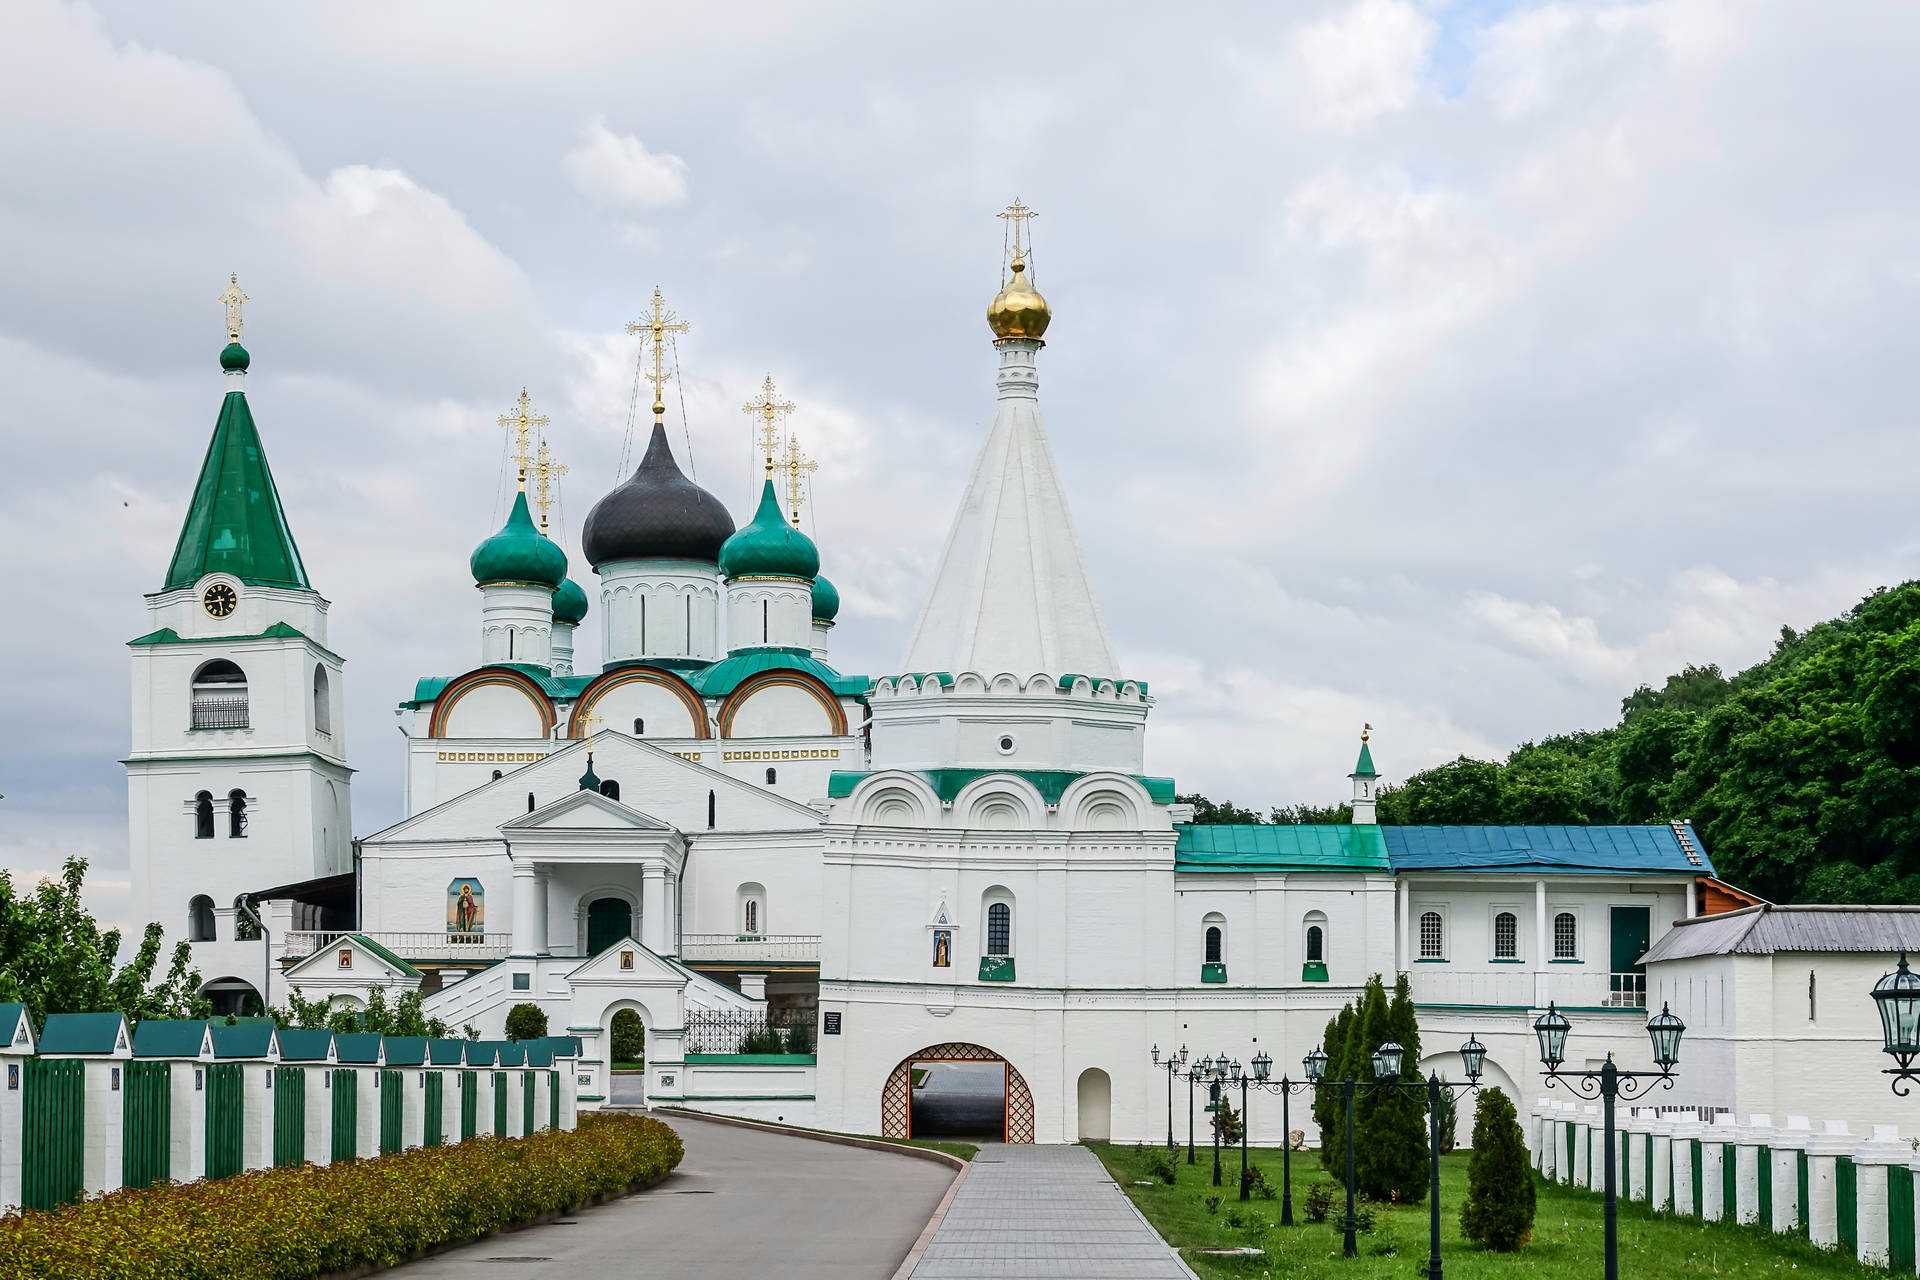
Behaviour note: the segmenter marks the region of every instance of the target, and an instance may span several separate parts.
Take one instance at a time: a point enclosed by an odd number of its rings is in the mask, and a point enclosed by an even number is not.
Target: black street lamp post
[[[1249,1087],[1281,1095],[1283,1104],[1283,1174],[1280,1226],[1293,1226],[1294,1221],[1291,1197],[1290,1160],[1291,1151],[1290,1096],[1296,1092],[1302,1092],[1313,1087],[1311,1081],[1292,1081],[1284,1075],[1277,1082],[1271,1079],[1272,1058],[1262,1050],[1251,1059],[1252,1075],[1242,1077],[1242,1161],[1240,1198],[1243,1202],[1249,1198],[1246,1161],[1247,1157],[1247,1135],[1250,1128],[1247,1091]]]
[[[1620,1097],[1632,1098],[1657,1083],[1672,1090],[1684,1024],[1664,1002],[1661,1012],[1648,1020],[1647,1027],[1657,1071],[1619,1071],[1609,1054],[1598,1071],[1562,1071],[1566,1041],[1572,1026],[1550,1001],[1549,1009],[1534,1023],[1542,1061],[1547,1070],[1542,1073],[1549,1088],[1563,1080],[1578,1096],[1602,1100],[1604,1140],[1604,1280],[1618,1280],[1615,1100]]]
[[[1184,1045],[1176,1052],[1170,1050],[1163,1063],[1156,1043],[1151,1050],[1152,1061],[1158,1066],[1164,1066],[1168,1076],[1167,1089],[1167,1148],[1169,1152],[1175,1151],[1173,1104],[1173,1081],[1184,1074],[1182,1069],[1187,1062],[1188,1052]],[[1193,1163],[1191,1150],[1192,1104],[1190,1085],[1190,1118],[1189,1163]]]
[[[1429,1120],[1429,1258],[1424,1273],[1430,1280],[1443,1280],[1443,1265],[1440,1253],[1440,1099],[1442,1092],[1477,1090],[1487,1049],[1472,1036],[1459,1048],[1468,1078],[1465,1084],[1444,1083],[1432,1071],[1425,1080],[1401,1080],[1404,1050],[1397,1042],[1386,1041],[1370,1056],[1374,1080],[1363,1082],[1350,1077],[1340,1082],[1345,1110],[1346,1210],[1343,1226],[1343,1253],[1347,1258],[1357,1256],[1355,1209],[1354,1102],[1358,1089],[1418,1091],[1426,1096]],[[1318,1047],[1304,1061],[1311,1085],[1323,1086],[1328,1056]]]
[[[1200,1065],[1209,1084],[1210,1110],[1212,1114],[1213,1155],[1212,1186],[1222,1186],[1221,1150],[1221,1107],[1226,1104],[1224,1086],[1228,1081],[1230,1072],[1233,1080],[1238,1081],[1241,1077],[1241,1067],[1237,1060],[1229,1061],[1224,1053],[1215,1058],[1203,1059]],[[1244,1130],[1244,1114],[1241,1123]]]
[[[1902,1097],[1910,1095],[1912,1082],[1920,1079],[1920,1070],[1913,1066],[1914,1059],[1920,1056],[1920,976],[1910,971],[1904,950],[1894,971],[1883,976],[1876,984],[1871,993],[1880,1016],[1883,1029],[1884,1052],[1894,1058],[1896,1066],[1883,1072],[1893,1078],[1889,1085],[1894,1093]]]

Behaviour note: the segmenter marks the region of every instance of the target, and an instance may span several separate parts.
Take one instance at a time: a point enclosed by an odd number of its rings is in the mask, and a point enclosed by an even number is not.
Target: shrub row
[[[299,1280],[364,1265],[394,1265],[433,1247],[464,1242],[663,1177],[678,1165],[684,1152],[678,1135],[658,1121],[636,1116],[588,1113],[573,1132],[550,1130],[520,1139],[478,1138],[445,1148],[420,1148],[376,1159],[329,1166],[265,1170],[223,1179],[122,1191],[55,1211],[0,1218],[0,1276],[66,1280]]]

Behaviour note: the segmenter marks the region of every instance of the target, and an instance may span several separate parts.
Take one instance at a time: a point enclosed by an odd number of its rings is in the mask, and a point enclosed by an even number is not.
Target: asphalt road
[[[731,1280],[889,1278],[931,1216],[955,1174],[932,1161],[695,1120],[662,1117],[682,1135],[687,1153],[678,1171],[660,1186],[551,1224],[501,1235],[403,1267],[391,1273],[411,1280],[470,1279],[478,1273],[490,1280],[606,1280],[616,1278]]]

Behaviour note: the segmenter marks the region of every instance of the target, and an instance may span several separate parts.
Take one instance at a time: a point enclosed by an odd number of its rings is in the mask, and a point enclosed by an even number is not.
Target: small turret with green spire
[[[1377,773],[1370,751],[1371,724],[1363,724],[1360,750],[1354,770],[1349,776],[1352,783],[1352,821],[1356,824],[1372,824],[1376,822]]]
[[[1378,776],[1370,753],[1370,738],[1371,724],[1364,724],[1360,749],[1356,765],[1349,777],[1360,778],[1374,778]]]

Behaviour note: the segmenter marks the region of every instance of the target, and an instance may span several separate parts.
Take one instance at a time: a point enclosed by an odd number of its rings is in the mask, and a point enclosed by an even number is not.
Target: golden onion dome
[[[1032,285],[1026,276],[1026,263],[1017,256],[1011,263],[1012,277],[993,299],[987,311],[988,322],[996,338],[1016,338],[1041,339],[1050,323],[1050,309],[1045,299]]]

